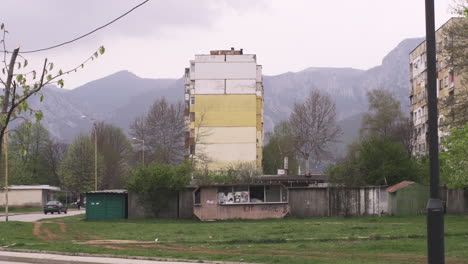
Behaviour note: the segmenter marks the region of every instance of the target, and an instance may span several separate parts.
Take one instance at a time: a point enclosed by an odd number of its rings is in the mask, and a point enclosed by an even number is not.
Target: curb
[[[134,256],[118,255],[102,254],[76,253],[67,252],[47,251],[36,250],[20,249],[8,249],[0,248],[0,261],[24,262],[28,263],[47,264],[103,264],[104,262],[87,261],[75,260],[61,260],[55,259],[37,258],[24,256],[7,256],[1,255],[1,252],[31,253],[40,254],[48,254],[64,256],[89,257],[114,258],[118,259],[139,260],[151,261],[170,262],[188,262],[195,263],[218,264],[253,264],[255,263],[239,262],[209,261],[210,260],[194,260],[186,259],[166,258],[148,257]]]

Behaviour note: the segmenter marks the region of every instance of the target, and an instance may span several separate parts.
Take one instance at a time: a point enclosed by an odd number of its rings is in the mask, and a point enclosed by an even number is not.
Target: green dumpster
[[[127,210],[128,198],[128,194],[126,190],[104,190],[100,191],[94,191],[86,193],[86,220],[111,220],[126,219],[128,215]]]

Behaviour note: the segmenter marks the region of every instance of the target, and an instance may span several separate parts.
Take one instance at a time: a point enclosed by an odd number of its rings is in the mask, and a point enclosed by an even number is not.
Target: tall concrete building
[[[426,41],[424,41],[413,50],[410,54],[410,93],[411,115],[414,127],[414,134],[412,142],[413,150],[413,155],[427,155],[429,151],[428,142],[428,134],[427,79]],[[437,73],[437,90],[439,117],[438,115],[439,131],[439,140],[448,134],[450,127],[450,123],[454,117],[447,108],[442,108],[442,102],[449,98],[456,98],[468,88],[462,84],[462,76],[447,65],[447,55],[444,51],[446,46],[450,44],[451,38],[445,34],[444,29],[460,18],[451,18],[436,31],[436,51]]]
[[[186,122],[188,129],[186,140],[187,157],[194,160],[198,161],[199,166],[206,166],[211,170],[221,170],[231,166],[248,163],[261,169],[262,163],[263,128],[263,99],[262,66],[257,64],[255,54],[243,54],[243,49],[237,50],[232,48],[228,50],[215,50],[205,55],[195,55],[195,59],[190,61],[190,68],[186,68],[185,73]]]

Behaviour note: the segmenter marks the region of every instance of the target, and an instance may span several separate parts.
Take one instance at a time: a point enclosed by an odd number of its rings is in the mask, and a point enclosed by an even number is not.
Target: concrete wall
[[[194,77],[192,78],[196,80],[201,79],[255,79],[257,76],[257,66],[255,62],[234,62],[230,63],[226,62],[199,63],[195,62],[195,69],[193,72]]]
[[[289,188],[289,195],[290,213],[292,216],[303,217],[324,217],[328,216],[329,207],[328,198],[328,188]]]
[[[354,216],[377,215],[387,212],[387,193],[384,187],[328,187],[326,188],[321,187],[289,188],[289,198],[290,212],[291,216],[306,217],[345,216]]]
[[[357,216],[378,215],[387,212],[387,193],[383,187],[332,187],[329,188],[330,216]]]
[[[193,210],[193,188],[189,188],[178,192],[174,192],[170,194],[169,201],[165,209],[164,207],[157,215],[153,212],[143,203],[138,199],[138,194],[131,192],[128,193],[128,219],[141,218],[166,218],[177,219],[175,218],[184,219],[194,219]]]
[[[216,220],[239,219],[254,219],[277,218],[282,218],[288,214],[289,210],[289,205],[286,203],[250,204],[217,204],[218,187],[208,188],[210,187],[201,188],[201,205],[194,205],[194,213],[196,217],[203,221]]]
[[[191,105],[190,111],[195,113],[195,126],[233,127],[256,127],[256,97],[255,93],[250,95],[194,95],[195,99],[195,104]]]
[[[46,201],[44,201],[43,196],[43,190],[38,189],[36,190],[9,190],[8,194],[9,200],[9,206],[14,207],[42,207]],[[5,202],[5,193],[2,189],[0,192],[0,205],[4,206]]]
[[[206,144],[232,143],[256,143],[256,127],[200,127],[199,130],[195,130],[203,137],[199,140]]]
[[[195,80],[194,93],[195,94],[225,94],[226,86],[225,88],[226,81],[224,80]]]

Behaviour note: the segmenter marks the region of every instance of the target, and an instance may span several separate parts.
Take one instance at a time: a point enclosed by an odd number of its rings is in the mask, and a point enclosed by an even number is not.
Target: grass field
[[[35,208],[27,207],[23,208],[13,207],[9,207],[9,213],[13,214],[20,213],[26,213],[41,212],[42,210],[42,208],[34,207]],[[5,212],[5,208],[0,206],[0,215],[4,215]]]
[[[304,219],[290,218],[274,220],[209,222],[164,220],[137,220],[102,222],[86,222],[81,215],[33,223],[22,223],[18,222],[0,223],[0,246],[15,244],[12,248],[125,255],[202,260],[218,260],[269,263],[426,263],[426,226],[424,217],[367,217],[346,219],[340,218],[322,218]],[[468,216],[446,216],[445,221],[447,263],[468,263]]]

